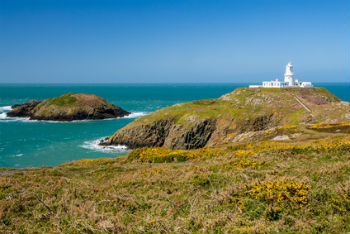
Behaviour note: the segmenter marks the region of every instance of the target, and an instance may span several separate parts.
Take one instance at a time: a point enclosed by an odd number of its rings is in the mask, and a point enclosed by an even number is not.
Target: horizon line
[[[246,84],[257,83],[255,82],[51,82],[11,82],[0,82],[0,85],[37,85],[35,84],[42,85],[85,85],[83,84],[90,85],[111,84],[115,85],[116,84],[124,84],[128,85],[135,84],[151,84],[149,85],[156,84]],[[330,82],[312,82],[316,84],[339,83],[346,83],[350,85],[350,81],[334,81]]]

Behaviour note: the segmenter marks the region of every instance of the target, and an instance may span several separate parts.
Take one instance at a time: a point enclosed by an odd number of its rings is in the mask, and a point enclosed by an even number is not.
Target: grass
[[[77,100],[77,98],[71,95],[73,94],[69,93],[67,94],[65,94],[59,97],[49,99],[48,102],[49,102],[48,105],[50,105],[65,106],[70,105],[76,102]]]
[[[145,124],[165,118],[173,118],[175,123],[183,126],[188,129],[201,119],[220,119],[228,122],[235,121],[237,125],[246,124],[245,119],[252,119],[273,114],[275,118],[279,120],[281,125],[287,125],[296,124],[307,121],[308,118],[311,118],[311,114],[300,105],[295,98],[296,96],[309,107],[312,111],[313,118],[320,123],[327,121],[330,119],[340,122],[344,122],[344,109],[349,107],[341,106],[337,105],[341,100],[323,88],[314,87],[312,88],[288,88],[284,89],[266,88],[256,89],[240,88],[217,99],[213,99],[201,100],[179,104],[156,111],[135,121],[132,125],[137,124]],[[315,103],[315,100],[324,101],[320,103]]]
[[[3,174],[0,178],[0,233],[278,233],[345,233],[350,231],[350,164],[350,143],[346,134],[334,136],[330,134],[327,139],[292,143],[265,142],[253,144],[232,145],[196,150],[178,150],[174,151],[161,148],[146,148],[135,150],[125,157],[115,158],[85,159],[53,167],[19,169],[9,170],[12,174]],[[294,129],[294,126],[285,126],[286,129]],[[7,169],[0,169],[1,174]]]

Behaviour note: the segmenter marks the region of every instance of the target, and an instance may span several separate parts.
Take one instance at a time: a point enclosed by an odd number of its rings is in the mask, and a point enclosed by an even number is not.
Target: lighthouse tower
[[[286,68],[284,76],[284,82],[288,83],[288,86],[294,86],[294,82],[293,78],[294,74],[293,71],[293,67],[290,61],[286,66]]]

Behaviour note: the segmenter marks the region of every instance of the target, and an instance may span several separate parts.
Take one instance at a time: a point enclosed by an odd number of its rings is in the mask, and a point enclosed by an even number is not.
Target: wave
[[[80,120],[66,121],[62,121],[42,120],[30,120],[29,117],[9,117],[7,116],[7,112],[4,112],[0,113],[0,122],[14,122],[18,121],[23,122],[39,122],[58,123],[75,123],[79,122],[96,121],[102,121],[100,120]],[[132,113],[126,116],[117,118],[103,119],[106,120],[124,119],[128,119],[137,118],[148,114],[145,112],[132,112]],[[2,110],[11,110],[11,106],[6,106],[4,107],[0,107],[1,108],[7,108]]]
[[[7,119],[7,114],[5,113],[0,113],[0,119]]]
[[[0,122],[18,122],[16,121],[23,122],[27,122],[36,121],[34,120],[30,120],[29,117],[9,117],[7,116],[7,112],[2,112],[4,113],[0,113]]]
[[[12,107],[10,106],[0,106],[0,112],[9,111],[13,110],[12,109]]]
[[[128,150],[127,146],[123,145],[111,145],[105,146],[99,145],[100,141],[106,137],[98,139],[97,140],[85,141],[80,147],[91,150],[99,152],[110,153],[124,153],[128,152]]]
[[[132,112],[132,113],[126,116],[120,118],[136,118],[141,117],[147,115],[147,113],[145,112]]]

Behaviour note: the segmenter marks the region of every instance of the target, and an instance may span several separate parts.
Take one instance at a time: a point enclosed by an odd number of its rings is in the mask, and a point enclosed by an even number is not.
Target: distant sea
[[[224,84],[219,84],[86,84],[62,84],[58,85],[30,84],[0,84],[0,167],[6,167],[19,168],[45,165],[50,166],[58,165],[67,162],[84,158],[114,157],[127,154],[128,150],[124,147],[120,146],[106,148],[102,148],[97,145],[99,139],[109,136],[135,119],[159,109],[179,103],[202,99],[216,98],[239,87],[246,87],[250,84]],[[7,118],[6,113],[11,110],[11,105],[24,103],[33,99],[41,100],[61,95],[67,92],[78,92],[95,94],[104,98],[108,101],[132,113],[129,117],[107,120],[63,122],[33,121],[23,118]],[[350,83],[320,83],[315,86],[324,87],[344,101],[349,101]]]

